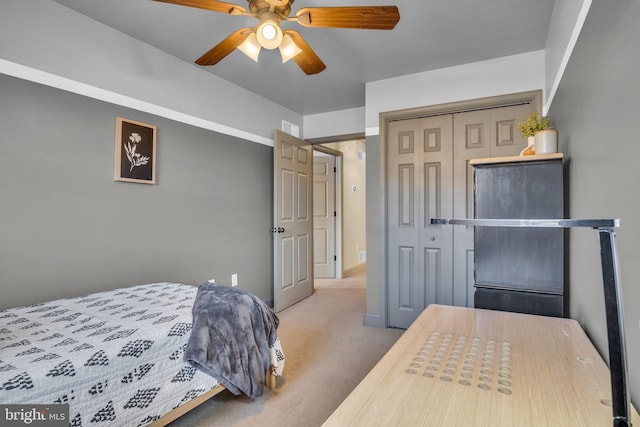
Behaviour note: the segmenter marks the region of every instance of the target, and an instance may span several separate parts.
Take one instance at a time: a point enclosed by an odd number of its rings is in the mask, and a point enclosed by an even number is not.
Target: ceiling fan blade
[[[196,64],[204,66],[210,65],[214,65],[236,49],[239,45],[243,43],[252,32],[252,28],[241,28],[233,33],[211,49],[195,61]]]
[[[316,74],[324,70],[326,66],[312,49],[306,42],[299,33],[293,30],[285,30],[284,33],[290,36],[292,40],[302,51],[297,55],[292,58],[305,74],[309,75]]]
[[[156,1],[191,7],[209,10],[216,12],[226,13],[235,15],[246,14],[246,9],[240,6],[234,4],[213,0],[154,0]]]
[[[328,7],[306,8],[300,9],[296,14],[298,22],[302,25],[308,27],[346,28],[361,29],[370,29],[389,30],[394,28],[400,18],[399,11],[397,6],[365,6],[361,7]]]

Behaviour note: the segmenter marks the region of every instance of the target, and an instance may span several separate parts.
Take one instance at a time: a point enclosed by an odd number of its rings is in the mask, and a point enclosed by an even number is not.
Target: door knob
[[[430,236],[429,239],[431,241],[435,241],[436,240],[435,236]]]

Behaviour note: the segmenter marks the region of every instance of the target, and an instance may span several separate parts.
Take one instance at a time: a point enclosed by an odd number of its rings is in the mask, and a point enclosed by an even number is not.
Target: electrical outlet
[[[215,283],[215,279],[213,278],[211,279],[210,280],[209,278],[208,283],[214,284]]]
[[[238,285],[238,275],[237,273],[233,273],[231,277],[231,286],[233,287],[237,287]]]

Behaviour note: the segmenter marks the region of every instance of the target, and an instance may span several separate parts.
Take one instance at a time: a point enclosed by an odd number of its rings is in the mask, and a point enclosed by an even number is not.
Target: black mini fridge
[[[540,229],[497,227],[476,227],[474,232],[475,256],[475,276],[474,307],[532,314],[562,317],[564,312],[564,229]],[[473,160],[469,162],[474,168],[474,216],[478,219],[564,219],[563,178],[563,161],[562,154],[547,155]]]

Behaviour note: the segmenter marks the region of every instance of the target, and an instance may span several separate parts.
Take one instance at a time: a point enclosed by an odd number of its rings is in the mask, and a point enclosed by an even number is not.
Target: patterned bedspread
[[[142,426],[156,420],[173,409],[217,386],[218,381],[184,361],[184,353],[192,326],[192,306],[198,287],[180,284],[157,283],[98,293],[82,297],[57,300],[35,305],[0,311],[0,399],[1,403],[45,404],[66,403],[70,404],[70,426]]]

